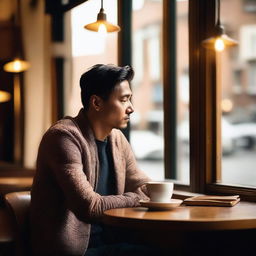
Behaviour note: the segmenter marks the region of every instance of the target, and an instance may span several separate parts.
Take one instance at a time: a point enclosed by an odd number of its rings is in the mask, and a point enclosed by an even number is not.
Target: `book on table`
[[[197,206],[233,206],[237,204],[240,200],[240,199],[239,195],[225,196],[206,195],[202,195],[204,196],[196,196],[185,199],[183,203],[186,205]]]

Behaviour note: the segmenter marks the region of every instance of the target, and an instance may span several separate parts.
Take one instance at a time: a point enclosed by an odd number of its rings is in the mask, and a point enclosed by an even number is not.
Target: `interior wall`
[[[10,20],[12,16],[15,11],[15,1],[13,0],[0,0],[0,21],[5,20],[3,21]]]
[[[29,0],[21,0],[22,28],[25,57],[31,64],[31,68],[24,73],[24,98],[25,108],[24,139],[24,166],[32,168],[35,166],[37,152],[40,141],[44,132],[51,125],[51,104],[52,106],[51,97],[51,62],[50,27],[50,17],[45,15],[44,10],[45,0],[38,0],[35,5],[31,5]]]

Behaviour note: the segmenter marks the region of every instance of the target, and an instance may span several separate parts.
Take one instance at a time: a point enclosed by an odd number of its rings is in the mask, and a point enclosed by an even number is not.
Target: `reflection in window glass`
[[[221,104],[222,110],[222,150],[223,152],[221,182],[230,184],[246,186],[256,186],[256,174],[255,170],[256,160],[255,153],[256,155],[256,16],[255,1],[233,0],[221,0],[221,16],[228,34],[239,42],[238,46],[227,50],[221,53],[221,70],[222,100]],[[229,11],[232,7],[232,13]]]
[[[74,8],[65,15],[65,27],[66,29],[65,34],[67,35],[65,41],[67,45],[65,48],[71,50],[66,52],[66,58],[65,69],[66,69],[64,82],[65,84],[65,115],[75,116],[79,110],[82,106],[80,98],[80,92],[79,81],[81,74],[85,72],[91,66],[99,63],[104,64],[117,64],[117,33],[102,34],[84,29],[84,25],[94,22],[97,18],[97,14],[100,10],[101,4],[101,0],[95,0],[86,2]],[[107,14],[108,21],[117,25],[117,0],[109,0],[104,2],[104,9]]]
[[[143,1],[133,0],[132,30],[133,46],[132,64],[135,70],[135,77],[133,81],[133,102],[135,110],[131,118],[131,143],[137,159],[140,168],[146,172],[152,179],[160,180],[164,179],[164,161],[163,106],[163,76],[162,41],[163,1],[159,0],[145,0]],[[177,180],[183,183],[189,183],[189,126],[188,122],[189,86],[188,59],[188,1],[177,1],[177,13],[176,17],[177,25],[177,59],[178,115],[178,128],[178,165]]]

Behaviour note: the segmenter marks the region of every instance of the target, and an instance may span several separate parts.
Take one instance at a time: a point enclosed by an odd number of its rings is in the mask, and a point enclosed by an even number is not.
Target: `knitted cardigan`
[[[137,168],[134,155],[128,142],[122,133],[114,128],[109,136],[113,157],[116,186],[117,195],[101,196],[95,192],[99,170],[99,163],[96,144],[94,135],[86,117],[83,108],[75,118],[67,117],[59,121],[50,128],[43,137],[39,147],[37,162],[37,168],[32,187],[31,196],[30,219],[30,239],[33,255],[84,255],[88,245],[90,233],[90,222],[101,217],[104,211],[111,208],[134,207],[139,205],[139,200],[147,198],[140,188],[149,178]]]

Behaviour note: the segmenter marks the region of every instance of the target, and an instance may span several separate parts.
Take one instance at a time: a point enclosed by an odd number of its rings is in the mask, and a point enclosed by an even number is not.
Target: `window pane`
[[[176,3],[176,50],[177,80],[178,113],[177,114],[177,133],[178,137],[177,144],[178,148],[177,171],[177,180],[184,184],[189,184],[189,107],[188,109],[189,103],[189,53],[188,30],[188,0],[177,0]]]
[[[66,51],[65,68],[65,76],[64,80],[65,86],[65,97],[64,101],[65,105],[65,115],[76,115],[82,106],[80,98],[80,92],[79,81],[81,74],[85,72],[90,67],[98,63],[105,64],[117,64],[117,33],[102,34],[84,29],[84,25],[95,22],[97,18],[97,14],[100,10],[101,4],[100,0],[86,2],[72,9],[72,10],[65,14],[65,29],[66,27],[65,36],[66,34],[65,42],[66,46],[65,49],[70,49]],[[109,0],[104,2],[104,8],[108,21],[117,25],[117,0]]]
[[[149,0],[141,1],[133,0],[133,14],[132,18],[133,24],[132,30],[133,44],[133,64],[136,74],[133,83],[133,102],[135,110],[131,123],[131,142],[140,167],[154,179],[160,180],[164,178],[164,163],[163,158],[164,154],[163,129],[163,64],[162,53],[163,55],[162,40],[163,1],[157,0]],[[189,116],[188,112],[189,96],[188,48],[188,1],[177,1],[176,19],[177,29],[176,43],[177,47],[177,59],[176,63],[177,77],[177,90],[178,104],[177,109],[178,113],[177,140],[178,153],[177,160],[178,164],[177,177],[177,181],[187,184],[189,183]]]
[[[132,54],[133,66],[135,70],[135,77],[132,84],[133,94],[133,103],[135,111],[131,116],[131,127],[130,140],[140,168],[148,174],[152,179],[159,180],[164,179],[163,149],[164,145],[163,138],[163,94],[162,65],[162,19],[163,21],[162,12],[163,4],[161,0],[133,0],[132,23],[132,36],[133,40],[132,45],[133,52]]]
[[[221,0],[221,20],[224,25],[229,36],[239,41],[239,46],[227,50],[221,53],[221,72],[222,100],[221,104],[222,110],[222,146],[223,152],[222,167],[221,182],[230,184],[246,186],[256,186],[256,174],[255,170],[256,162],[256,72],[256,1],[234,0]],[[230,11],[232,8],[232,14]]]

